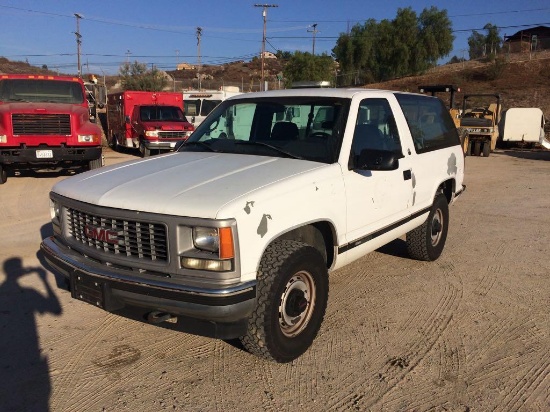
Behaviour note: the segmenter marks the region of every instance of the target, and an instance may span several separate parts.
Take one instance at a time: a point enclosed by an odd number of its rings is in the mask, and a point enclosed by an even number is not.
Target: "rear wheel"
[[[7,172],[6,168],[1,165],[0,166],[0,184],[4,184],[7,180]]]
[[[426,221],[418,227],[407,233],[406,237],[407,249],[410,256],[416,260],[431,261],[436,260],[442,253],[446,240],[449,224],[449,213],[447,199],[443,194],[438,194],[435,198],[428,217]]]
[[[247,350],[258,356],[279,362],[290,362],[305,352],[311,345],[319,330],[325,313],[328,297],[328,274],[325,261],[319,252],[313,247],[298,241],[288,240],[276,241],[267,248],[260,264],[258,275],[258,290],[256,307],[249,320],[247,334],[239,338]]]

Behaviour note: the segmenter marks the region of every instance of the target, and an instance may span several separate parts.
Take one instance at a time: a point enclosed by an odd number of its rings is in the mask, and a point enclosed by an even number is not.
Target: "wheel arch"
[[[438,188],[434,197],[434,199],[436,195],[440,193],[444,194],[447,200],[447,203],[450,204],[456,191],[456,181],[453,177],[441,183]]]
[[[328,268],[332,267],[336,258],[335,248],[337,235],[334,225],[328,221],[315,221],[289,230],[280,234],[271,240],[266,246],[266,248],[272,243],[278,240],[295,240],[311,246],[318,250],[320,252],[324,259]]]

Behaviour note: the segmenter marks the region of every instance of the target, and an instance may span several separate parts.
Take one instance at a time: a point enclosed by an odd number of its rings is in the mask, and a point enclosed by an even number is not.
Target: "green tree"
[[[135,61],[132,63],[125,62],[119,69],[119,73],[121,77],[122,90],[154,91],[161,91],[166,86],[167,81],[160,71],[154,67],[149,70],[146,64]]]
[[[469,55],[470,59],[475,59],[487,56],[494,56],[501,50],[502,40],[500,37],[498,27],[488,22],[483,29],[486,30],[486,34],[480,33],[474,30],[468,39],[469,51]]]
[[[296,51],[290,58],[284,67],[283,72],[285,80],[285,84],[288,88],[293,82],[302,81],[322,81],[331,80],[334,76],[334,62],[332,58],[325,53],[318,55],[313,55],[307,52],[302,52]]]
[[[434,7],[424,9],[419,17],[412,8],[399,8],[394,20],[384,20],[377,22],[372,19],[366,21],[364,25],[358,24],[354,25],[349,33],[340,34],[335,46],[332,50],[332,55],[340,66],[339,85],[351,84],[360,81],[366,82],[381,81],[401,76],[420,73],[437,63],[438,59],[449,54],[452,49],[454,38],[452,34],[452,25],[445,10],[441,11]]]

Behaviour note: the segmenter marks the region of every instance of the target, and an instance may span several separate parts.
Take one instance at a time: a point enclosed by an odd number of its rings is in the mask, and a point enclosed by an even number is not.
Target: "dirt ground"
[[[48,193],[53,184],[66,176],[52,175],[10,177],[0,192],[0,411],[296,411],[550,411],[550,152],[497,151],[488,158],[469,156],[466,160],[466,192],[451,209],[451,222],[446,247],[439,261],[428,263],[408,259],[403,239],[396,241],[331,275],[329,303],[324,324],[312,347],[300,359],[288,364],[274,364],[250,355],[233,342],[226,342],[172,331],[118,317],[71,298],[69,293],[56,288],[56,276],[42,268],[39,241],[52,232],[49,224]],[[134,156],[107,151],[108,165]]]

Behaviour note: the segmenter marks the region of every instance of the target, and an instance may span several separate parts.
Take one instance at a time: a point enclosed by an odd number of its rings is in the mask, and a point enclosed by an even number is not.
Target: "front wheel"
[[[151,152],[151,150],[145,146],[143,142],[141,142],[139,147],[140,153],[143,158],[148,157],[150,156]]]
[[[410,256],[415,259],[426,261],[435,261],[441,254],[445,245],[449,224],[449,213],[447,199],[443,194],[438,194],[435,198],[428,217],[426,221],[418,227],[407,233],[406,237],[407,249]]]
[[[475,141],[474,144],[473,151],[473,155],[476,156],[480,156],[481,152],[481,141]]]
[[[101,158],[90,160],[88,163],[88,169],[91,170],[97,169],[101,167],[102,167],[102,158],[100,157]]]
[[[326,309],[328,297],[328,273],[325,261],[317,249],[301,242],[290,240],[274,241],[267,249],[261,261],[258,273],[258,287],[256,307],[249,320],[247,334],[240,338],[243,345],[250,352],[258,356],[278,362],[289,362],[300,356],[310,347],[320,328]]]
[[[0,184],[4,184],[7,180],[7,172],[6,168],[1,165],[0,166]]]
[[[489,142],[484,142],[483,147],[483,156],[485,157],[489,157],[491,152],[491,143]]]

